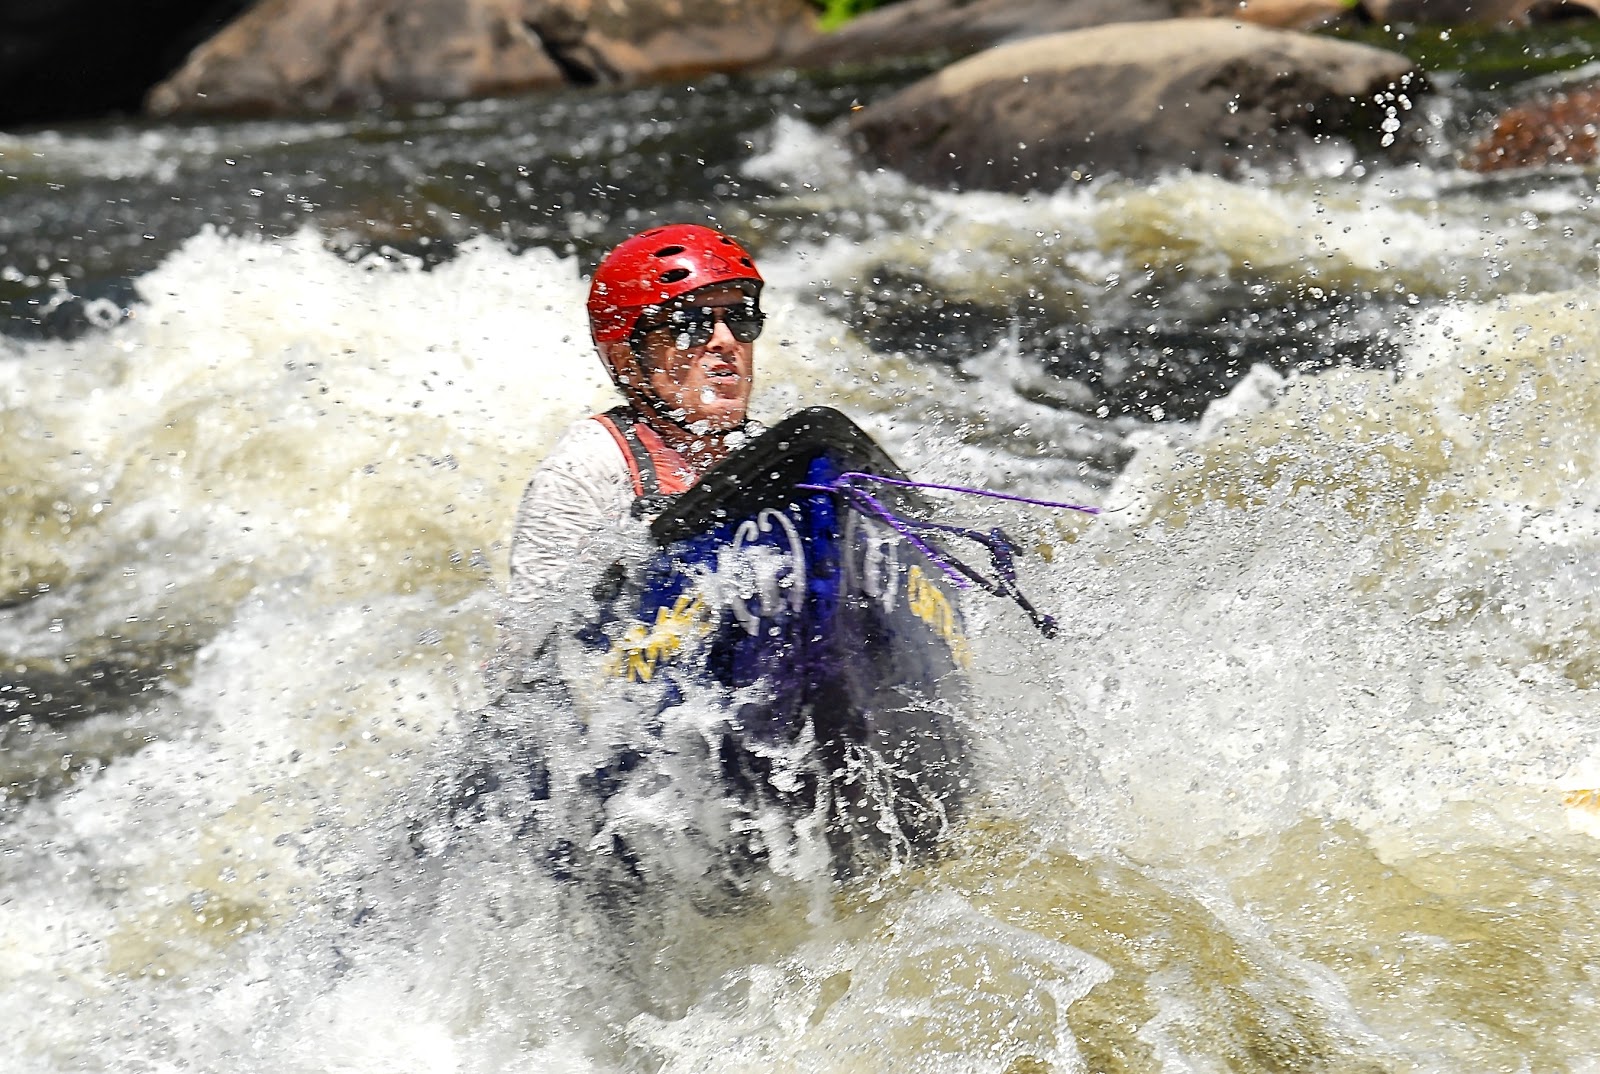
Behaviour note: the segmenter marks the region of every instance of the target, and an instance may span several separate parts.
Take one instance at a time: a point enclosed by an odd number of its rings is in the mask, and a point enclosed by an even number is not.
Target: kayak
[[[465,771],[444,778],[439,822],[414,826],[411,849],[420,856],[443,852],[458,838],[503,825],[550,875],[625,916],[670,888],[706,908],[734,906],[773,875],[870,875],[933,854],[963,813],[973,772],[964,732],[973,654],[959,600],[958,568],[975,584],[1023,598],[969,570],[940,546],[951,535],[986,537],[926,522],[931,507],[879,445],[836,409],[812,408],[793,415],[743,446],[680,497],[658,504],[645,547],[609,571],[592,593],[592,609],[547,639],[529,667],[469,721]]]
[[[972,775],[962,732],[972,654],[954,584],[928,542],[917,540],[895,521],[928,514],[928,505],[914,488],[889,484],[875,490],[870,511],[838,484],[852,474],[904,481],[902,471],[870,437],[836,409],[818,407],[796,413],[740,449],[659,514],[649,526],[655,547],[641,571],[603,597],[590,639],[608,676],[635,685],[669,678],[677,690],[708,690],[726,700],[725,769],[741,794],[779,800],[763,760],[775,748],[806,741],[818,784],[795,803],[803,811],[824,799],[827,840],[837,872],[854,873],[873,859],[930,851],[960,813]]]

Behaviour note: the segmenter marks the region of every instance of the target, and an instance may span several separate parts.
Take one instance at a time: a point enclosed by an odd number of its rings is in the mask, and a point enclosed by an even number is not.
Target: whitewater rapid
[[[139,299],[73,340],[0,340],[0,471],[5,489],[0,652],[19,681],[64,694],[0,728],[0,1031],[9,1070],[507,1071],[1594,1070],[1600,889],[1600,722],[1592,692],[1600,675],[1600,329],[1575,251],[1589,240],[1587,196],[1551,193],[1533,230],[1512,210],[1485,224],[1481,191],[1457,176],[1426,173],[1357,183],[1323,177],[1280,186],[1192,178],[1031,199],[926,194],[917,226],[772,248],[755,407],[767,419],[807,404],[844,409],[914,475],[1102,504],[1100,520],[956,503],[952,515],[1004,525],[1028,547],[1022,587],[1065,628],[1047,642],[1005,603],[970,601],[982,797],[945,858],[839,888],[801,846],[753,908],[717,914],[673,898],[624,942],[516,845],[509,818],[491,818],[445,857],[416,856],[410,838],[440,808],[433,789],[480,747],[469,717],[486,702],[510,520],[527,475],[567,423],[610,402],[582,327],[583,267],[576,256],[475,238],[442,265],[348,257],[312,228],[267,240],[203,230],[135,282]],[[1108,318],[1185,274],[1236,286],[1401,291],[1398,304],[1340,320],[1381,317],[1394,364],[1280,373],[1241,354],[1244,379],[1191,423],[1069,410],[1015,335],[952,364],[872,349],[824,298],[858,291],[883,263],[911,264],[946,295],[1032,295]],[[826,137],[780,124],[751,172],[838,205],[894,200],[892,176],[837,178]],[[1198,285],[1154,292],[1152,324],[1209,301]],[[92,666],[123,688],[71,687]]]

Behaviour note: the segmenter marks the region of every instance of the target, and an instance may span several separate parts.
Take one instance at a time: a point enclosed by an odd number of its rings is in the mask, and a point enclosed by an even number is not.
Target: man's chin
[[[747,407],[730,403],[724,406],[713,405],[699,407],[692,414],[687,422],[691,427],[704,429],[708,432],[717,433],[724,433],[739,427],[746,419]]]

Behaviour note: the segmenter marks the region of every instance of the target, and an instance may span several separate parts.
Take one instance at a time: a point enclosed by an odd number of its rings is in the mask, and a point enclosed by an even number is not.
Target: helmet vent
[[[662,274],[659,278],[659,282],[664,283],[675,283],[686,278],[690,275],[690,269],[679,267]]]
[[[653,256],[660,258],[671,256],[684,252],[685,247],[678,245],[671,245],[655,251]]]

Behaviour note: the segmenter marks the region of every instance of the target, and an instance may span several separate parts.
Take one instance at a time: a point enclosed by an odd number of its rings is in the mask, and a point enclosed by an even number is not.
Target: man
[[[645,522],[755,433],[748,420],[754,342],[762,331],[761,276],[748,252],[726,235],[700,225],[673,225],[644,231],[611,250],[594,272],[588,304],[591,331],[601,361],[626,402],[569,428],[533,475],[518,511],[510,554],[512,605],[502,644],[503,698],[483,727],[498,738],[483,753],[511,757],[527,786],[555,875],[593,880],[604,898],[625,901],[652,880],[707,898],[742,892],[771,853],[796,862],[816,835],[813,820],[830,809],[827,841],[840,869],[849,869],[865,849],[931,845],[956,813],[969,768],[951,712],[966,694],[955,651],[942,657],[936,625],[927,650],[897,664],[898,620],[955,627],[952,608],[928,565],[916,611],[907,588],[902,600],[849,601],[851,624],[841,637],[872,650],[846,673],[814,676],[812,663],[786,664],[796,652],[821,667],[841,659],[833,638],[801,637],[819,609],[772,619],[764,633],[745,623],[719,635],[721,665],[702,678],[677,666],[647,675],[596,674],[624,649],[621,619],[608,624],[615,637],[593,629],[595,582],[648,548]],[[468,805],[503,782],[489,767],[460,798]],[[750,681],[770,660],[783,666],[771,690]],[[838,448],[844,457],[888,461],[851,442]],[[894,770],[869,768],[868,759],[882,756]],[[744,642],[775,637],[771,650]]]
[[[704,225],[680,224],[650,229],[622,242],[604,258],[594,273],[588,301],[590,327],[601,361],[626,401],[622,406],[580,422],[568,430],[533,475],[519,507],[511,545],[509,596],[521,605],[539,600],[564,579],[594,576],[616,557],[607,533],[626,528],[628,520],[658,513],[664,498],[682,493],[749,436],[748,404],[752,385],[753,344],[764,324],[759,299],[763,281],[749,253],[733,239]]]
[[[532,740],[495,738],[489,753],[514,756],[532,801],[547,802],[540,823],[552,872],[561,878],[588,877],[605,902],[621,905],[650,875],[668,875],[666,864],[645,865],[635,841],[654,846],[657,826],[674,824],[672,818],[630,813],[631,779],[658,770],[655,746],[664,731],[648,716],[678,701],[666,675],[643,687],[612,677],[624,705],[597,704],[593,675],[567,675],[569,658],[580,668],[596,654],[569,628],[584,619],[594,582],[645,545],[647,521],[756,431],[748,418],[754,342],[764,325],[759,303],[763,281],[749,253],[733,239],[706,226],[682,224],[649,229],[617,245],[594,271],[588,301],[590,327],[600,360],[625,400],[623,405],[573,424],[534,472],[517,511],[510,552],[510,613],[503,624],[499,668],[492,672],[515,694],[531,686],[564,698],[564,704],[536,710],[538,733]],[[482,793],[502,785],[501,777],[486,767],[458,795],[457,812],[472,808]],[[499,736],[518,723],[525,711],[512,699],[483,725],[485,735]],[[705,742],[691,723],[663,754],[674,764]],[[703,762],[729,779],[744,755],[730,742]],[[741,842],[734,872],[746,870],[760,856]],[[723,808],[720,790],[697,809]],[[546,765],[544,750],[560,752],[562,766]],[[720,840],[740,828],[730,819]]]

